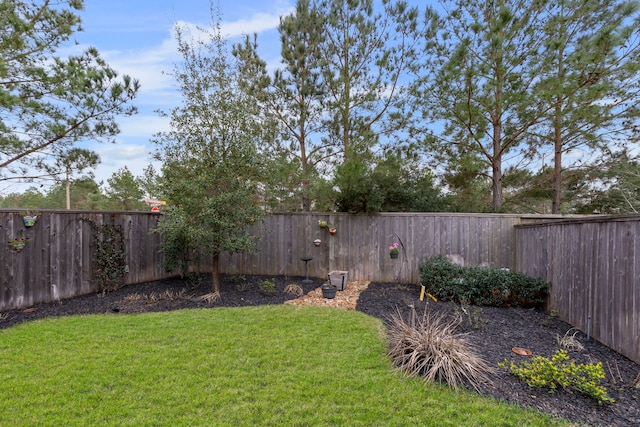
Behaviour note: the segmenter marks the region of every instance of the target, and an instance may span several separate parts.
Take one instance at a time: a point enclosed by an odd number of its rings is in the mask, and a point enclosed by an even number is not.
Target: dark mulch
[[[300,285],[306,294],[324,282],[316,278],[312,284],[302,284],[300,277],[222,276],[221,287],[222,298],[211,304],[193,299],[209,292],[210,282],[205,278],[194,280],[173,279],[128,286],[104,295],[93,294],[35,306],[30,310],[5,311],[0,318],[0,328],[4,329],[24,322],[46,317],[100,313],[124,314],[194,308],[229,306],[249,306],[282,303],[297,296],[283,292],[285,286],[292,283]],[[528,359],[512,352],[512,347],[525,347],[535,354],[550,357],[560,348],[556,338],[565,334],[572,327],[543,311],[528,309],[481,307],[468,307],[466,315],[457,305],[445,302],[419,301],[417,286],[373,283],[360,296],[356,310],[386,320],[397,310],[406,315],[414,308],[420,315],[426,309],[451,316],[461,312],[464,319],[460,326],[466,332],[471,343],[475,345],[478,354],[494,367],[506,359],[520,362]],[[569,351],[570,357],[580,363],[602,362],[607,373],[603,384],[616,403],[602,405],[583,395],[561,391],[551,394],[543,389],[532,389],[502,368],[498,368],[492,386],[482,386],[481,393],[532,408],[582,424],[621,427],[640,425],[640,388],[633,387],[640,373],[640,366],[580,332],[575,336],[586,349],[579,351]],[[258,286],[267,279],[276,282],[276,294],[266,295]]]

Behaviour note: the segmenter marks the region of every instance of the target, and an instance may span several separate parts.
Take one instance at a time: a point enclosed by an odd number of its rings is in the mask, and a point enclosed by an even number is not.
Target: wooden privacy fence
[[[634,361],[640,363],[640,215],[604,217],[516,226],[516,269],[551,283],[549,302],[549,310],[555,310],[560,318]]]
[[[158,214],[111,212],[46,211],[39,213],[36,224],[28,229],[24,225],[20,212],[0,210],[0,295],[0,310],[25,307],[38,303],[52,301],[98,291],[100,286],[95,279],[94,263],[95,247],[92,224],[99,227],[106,223],[121,232],[125,245],[126,283],[138,283],[171,276],[161,269],[158,249],[161,239],[158,235],[148,233],[157,225]],[[17,253],[7,242],[18,237],[22,234],[28,239],[23,250]]]
[[[273,214],[249,231],[261,236],[255,254],[222,254],[221,267],[224,273],[300,276],[306,274],[302,257],[310,256],[309,273],[312,277],[325,277],[332,270],[347,270],[351,279],[390,282],[420,283],[418,264],[426,258],[440,253],[461,255],[467,264],[485,264],[497,267],[514,268],[514,225],[533,220],[538,217],[522,217],[515,215],[427,214],[382,214],[366,216],[342,214]],[[56,300],[97,291],[99,287],[95,269],[95,244],[91,225],[109,224],[122,232],[126,259],[126,283],[137,283],[165,278],[173,275],[162,270],[159,249],[161,236],[149,232],[155,227],[160,216],[151,213],[113,212],[41,211],[34,227],[25,230],[19,211],[0,210],[0,238],[5,242],[17,236],[22,228],[30,239],[22,252],[16,253],[6,244],[0,251],[0,310]],[[390,260],[388,247],[395,242],[402,244],[398,260]],[[319,227],[320,219],[336,226],[338,232],[331,236],[328,229]],[[210,260],[204,260],[199,271],[210,271]],[[319,247],[314,245],[315,238],[321,240]]]
[[[442,213],[354,215],[344,214],[303,214],[291,213],[270,215],[260,226],[253,228],[253,233],[262,236],[255,254],[223,254],[221,263],[225,272],[235,274],[304,275],[305,267],[301,258],[310,256],[309,275],[315,277],[326,277],[329,272],[335,270],[348,271],[350,279],[383,282],[420,283],[419,264],[427,258],[439,254],[449,254],[460,255],[466,264],[515,268],[515,246],[514,225],[534,219],[515,215],[459,214]],[[400,257],[396,260],[391,260],[388,247],[395,242],[400,243]],[[336,235],[331,235],[328,229],[319,227],[319,221],[324,221],[336,227]],[[313,245],[316,239],[322,240],[320,246]],[[208,264],[203,264],[203,269],[208,270]]]

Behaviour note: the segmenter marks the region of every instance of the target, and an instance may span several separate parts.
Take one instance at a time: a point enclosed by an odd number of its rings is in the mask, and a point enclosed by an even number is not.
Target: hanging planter
[[[319,220],[318,223],[319,227],[322,228],[327,228],[328,224],[327,221],[321,220]]]
[[[26,244],[29,239],[29,237],[25,236],[24,231],[25,230],[20,230],[19,235],[19,237],[9,240],[8,245],[12,250],[16,252],[20,252],[25,248]]]
[[[30,216],[26,215],[28,216],[23,216],[23,222],[25,227],[33,227],[35,224],[37,220],[37,216]]]
[[[329,226],[329,232],[331,235],[335,235],[337,231],[337,229],[333,226]]]
[[[26,245],[26,243],[24,242],[12,242],[14,243],[10,243],[10,247],[16,252],[21,252],[24,248]]]
[[[389,246],[389,250],[390,258],[393,259],[397,259],[399,255],[399,244],[396,242]]]
[[[22,211],[21,214],[23,218],[23,222],[25,227],[33,227],[36,223],[38,215],[38,211],[25,210],[27,211]]]

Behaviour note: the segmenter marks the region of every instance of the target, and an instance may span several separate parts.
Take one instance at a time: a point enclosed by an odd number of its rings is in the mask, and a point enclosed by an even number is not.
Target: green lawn
[[[418,379],[405,379],[391,369],[382,322],[358,312],[315,307],[281,306],[193,310],[135,315],[97,315],[52,319],[24,324],[0,332],[0,426],[271,426],[534,426],[567,425],[558,420],[466,392],[453,392],[445,386],[426,384]]]

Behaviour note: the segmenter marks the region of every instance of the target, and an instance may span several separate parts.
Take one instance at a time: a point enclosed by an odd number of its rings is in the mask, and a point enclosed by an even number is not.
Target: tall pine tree
[[[562,213],[564,183],[565,155],[574,150],[599,153],[620,151],[637,139],[637,121],[639,113],[640,91],[639,77],[640,63],[639,14],[639,3],[635,1],[595,0],[558,0],[547,5],[541,37],[546,43],[539,57],[543,67],[534,93],[544,112],[544,121],[530,131],[531,140],[541,152],[551,151],[553,160],[552,213]],[[587,153],[584,162],[592,162]]]
[[[443,131],[439,134],[434,148],[436,160],[454,170],[459,159],[475,159],[483,161],[491,180],[492,210],[499,211],[503,204],[503,183],[504,163],[508,156],[523,156],[526,152],[527,130],[540,120],[538,107],[529,93],[538,76],[540,69],[535,57],[543,45],[537,25],[544,11],[545,0],[490,0],[479,2],[472,0],[456,0],[442,3],[446,13],[441,16],[429,7],[426,17],[433,31],[427,40],[428,66],[433,73],[426,73],[416,82],[422,94],[425,116],[443,125]]]

